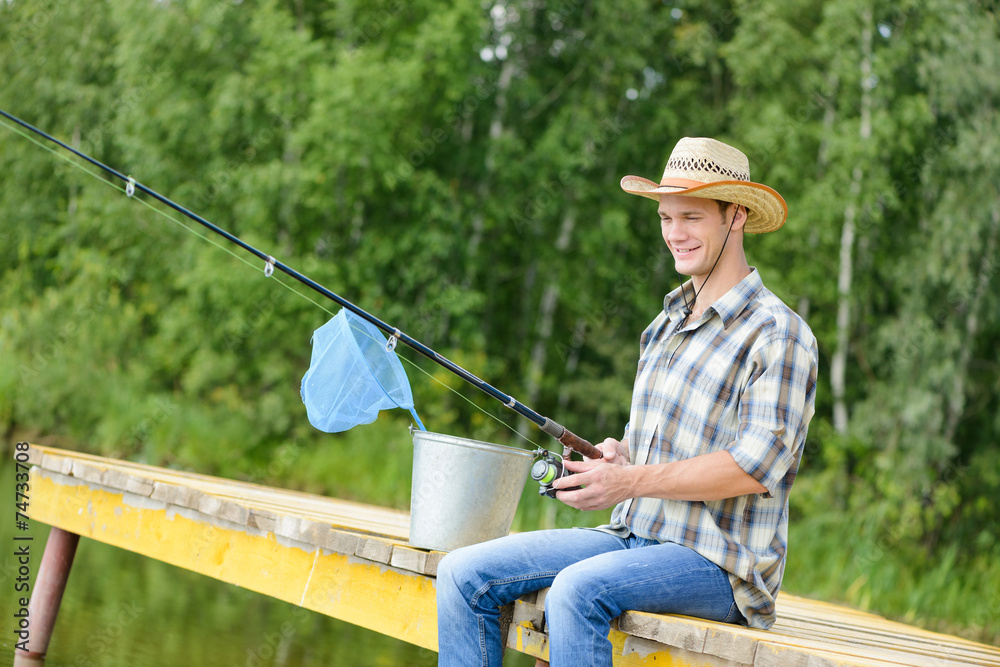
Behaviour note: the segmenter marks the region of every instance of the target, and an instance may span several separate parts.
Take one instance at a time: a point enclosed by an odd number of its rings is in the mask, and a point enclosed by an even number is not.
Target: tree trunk
[[[849,420],[846,402],[846,365],[850,338],[851,316],[850,304],[853,275],[853,250],[857,210],[864,172],[860,164],[853,169],[849,201],[845,208],[840,247],[840,263],[838,277],[838,306],[836,326],[836,348],[831,361],[831,386],[834,400],[833,413],[834,427],[837,433],[843,435],[848,432]],[[870,6],[862,10],[861,57],[861,105],[860,142],[862,146],[870,140],[872,129],[871,123],[872,25],[872,12]]]
[[[822,138],[818,149],[817,156],[816,182],[822,182],[829,164],[829,137],[833,136],[833,128],[836,118],[836,107],[835,103],[837,90],[839,86],[839,77],[834,73],[829,73],[827,80],[827,96],[823,101],[824,109]],[[799,299],[796,311],[803,319],[808,321],[811,305],[809,294],[803,294]],[[815,249],[819,247],[820,235],[818,226],[813,226],[808,241],[810,248]]]
[[[991,212],[991,225],[985,247],[976,276],[974,291],[970,300],[965,323],[965,336],[958,363],[953,379],[953,387],[948,400],[946,426],[944,436],[947,442],[953,442],[956,430],[964,409],[965,399],[965,384],[979,326],[978,315],[979,308],[995,267],[998,233],[1000,233],[1000,209],[995,202]]]
[[[495,107],[491,119],[489,130],[489,142],[484,159],[486,178],[477,185],[476,191],[479,202],[485,201],[489,194],[489,185],[496,170],[494,151],[495,142],[503,135],[503,120],[507,107],[506,95],[510,85],[515,68],[512,59],[506,59],[503,64],[497,83],[495,98]],[[481,207],[477,206],[472,215],[472,232],[469,237],[466,256],[470,259],[470,268],[474,265],[484,230],[484,220]],[[472,279],[469,271],[465,277],[467,283]],[[467,140],[471,141],[471,134]],[[472,126],[471,121],[468,126]]]
[[[578,366],[580,357],[580,352],[582,345],[578,345],[576,341],[583,341],[587,325],[587,321],[581,317],[577,319],[573,332],[571,341],[573,346],[567,356],[564,377],[568,378],[573,376]],[[568,407],[570,396],[564,387],[560,387],[557,403],[560,414]]]
[[[507,107],[507,93],[516,67],[511,57],[503,62],[497,83],[494,100],[495,104],[489,127],[489,140],[486,147],[484,159],[485,177],[476,184],[477,204],[471,214],[471,228],[466,247],[466,266],[463,289],[469,289],[474,283],[476,271],[481,267],[478,255],[485,229],[485,220],[481,203],[487,200],[490,195],[490,185],[496,170],[495,151],[495,142],[502,136],[504,129],[503,121]],[[474,125],[471,115],[462,120],[462,140],[471,144]],[[450,313],[446,308],[442,313],[440,327],[441,337],[446,340],[450,325]],[[491,324],[488,318],[484,323],[487,330]]]
[[[557,307],[560,289],[558,275],[553,275],[551,281],[545,287],[539,308],[536,339],[532,349],[529,365],[526,376],[526,403],[529,407],[534,406],[539,396],[542,379],[544,375],[545,365],[552,332],[554,315]],[[575,224],[576,216],[574,208],[569,206],[563,218],[559,236],[555,245],[556,255],[563,255],[568,248]],[[518,423],[518,433],[525,438],[528,434],[529,422],[522,417]]]

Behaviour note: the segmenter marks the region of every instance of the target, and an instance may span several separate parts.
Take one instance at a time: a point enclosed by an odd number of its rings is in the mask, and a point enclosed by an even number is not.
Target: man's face
[[[678,273],[696,278],[706,279],[724,246],[728,225],[714,200],[665,194],[660,196],[659,212],[662,235],[675,260],[675,267]]]

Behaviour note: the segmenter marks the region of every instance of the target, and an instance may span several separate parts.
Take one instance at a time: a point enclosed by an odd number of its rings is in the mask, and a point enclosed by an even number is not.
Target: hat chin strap
[[[722,247],[710,271],[702,285],[698,289],[694,290],[694,296],[690,303],[688,302],[687,295],[681,275],[675,269],[675,273],[677,273],[678,279],[681,284],[682,295],[685,305],[683,310],[685,318],[690,316],[698,298],[718,264],[724,251],[727,242],[739,211],[740,206],[738,203],[728,230]]]

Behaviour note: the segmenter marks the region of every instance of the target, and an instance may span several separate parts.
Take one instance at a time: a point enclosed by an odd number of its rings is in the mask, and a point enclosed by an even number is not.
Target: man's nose
[[[666,237],[669,242],[674,243],[685,240],[689,237],[684,230],[675,225],[670,228],[667,232]]]

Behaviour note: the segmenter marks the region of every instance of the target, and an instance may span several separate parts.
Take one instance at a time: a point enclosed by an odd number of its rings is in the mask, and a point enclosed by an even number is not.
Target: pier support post
[[[27,643],[28,651],[15,650],[15,654],[18,664],[39,664],[46,653],[80,537],[76,534],[53,526],[50,531],[29,603],[30,636]]]

